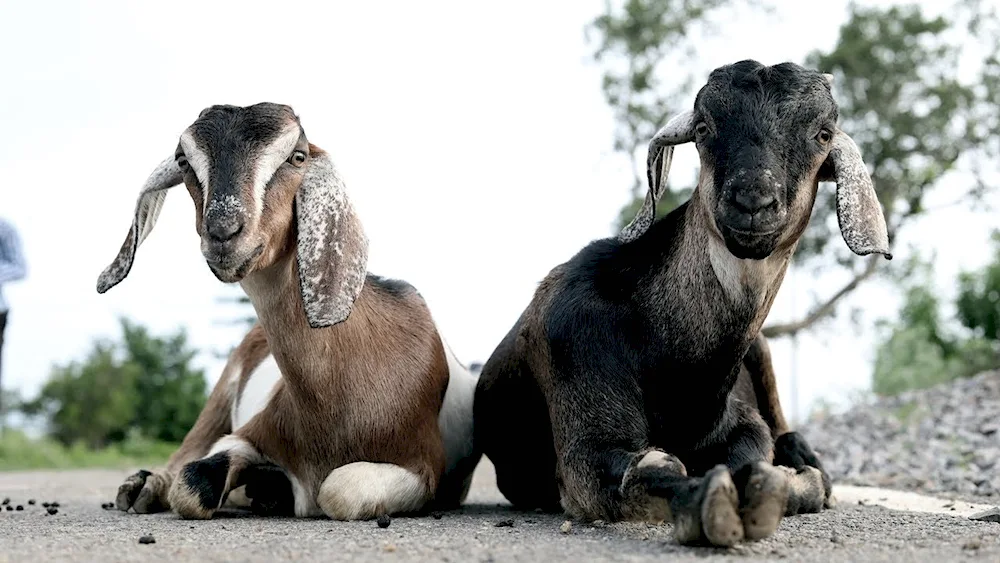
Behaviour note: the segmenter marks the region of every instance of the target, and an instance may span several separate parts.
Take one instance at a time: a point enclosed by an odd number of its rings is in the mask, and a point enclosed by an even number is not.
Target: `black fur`
[[[240,474],[237,486],[245,485],[245,495],[251,499],[251,511],[257,515],[268,516],[294,516],[294,495],[291,481],[283,469],[274,463],[262,463],[253,465],[243,470]]]
[[[511,503],[524,508],[559,509],[560,490],[586,505],[576,511],[611,520],[629,516],[623,479],[641,451],[655,448],[676,456],[687,470],[687,477],[674,469],[639,472],[650,495],[662,493],[679,506],[696,504],[705,492],[698,477],[722,463],[746,478],[751,464],[769,459],[775,439],[755,406],[733,396],[732,391],[748,348],[758,335],[750,328],[760,312],[752,299],[732,300],[719,282],[707,254],[707,227],[687,227],[695,213],[704,213],[687,203],[679,206],[631,243],[609,238],[593,242],[559,268],[541,291],[550,296],[547,306],[526,311],[486,362],[477,387],[474,410],[476,439],[496,467],[498,487]],[[836,107],[821,75],[792,65],[765,66],[746,61],[715,71],[696,99],[696,120],[710,121],[711,131],[697,140],[714,168],[718,205],[710,211],[717,226],[741,220],[734,212],[734,193],[756,197],[780,184],[779,208],[791,202],[800,181],[821,150],[811,131],[836,119]],[[775,249],[777,238],[749,243],[737,232],[722,232],[727,248],[738,257],[764,258]],[[767,209],[750,212],[753,229],[759,221],[777,221]],[[725,182],[740,169],[746,169],[739,182]]]
[[[223,451],[208,457],[189,463],[183,467],[178,478],[197,496],[202,507],[208,510],[215,510],[220,506],[223,496],[226,492],[225,487],[230,465],[230,458],[228,452]]]
[[[777,237],[760,237],[758,233],[778,231],[783,228],[785,204],[793,200],[802,180],[813,165],[813,159],[825,149],[816,138],[822,129],[835,131],[838,111],[827,82],[819,73],[806,71],[797,65],[787,63],[767,67],[755,61],[744,61],[715,70],[695,99],[695,120],[708,126],[705,134],[696,139],[702,147],[703,164],[714,171],[714,182],[718,203],[715,210],[715,219],[731,252],[741,258],[762,258],[774,250]]]
[[[799,433],[794,431],[783,434],[776,439],[774,446],[774,464],[790,467],[800,470],[807,466],[816,468],[821,471],[825,496],[828,500],[831,494],[832,484],[830,478],[823,465],[806,441]]]
[[[399,298],[403,298],[413,294],[420,295],[414,286],[403,280],[385,277],[369,273],[367,276],[366,282],[371,285],[380,289],[389,295]]]

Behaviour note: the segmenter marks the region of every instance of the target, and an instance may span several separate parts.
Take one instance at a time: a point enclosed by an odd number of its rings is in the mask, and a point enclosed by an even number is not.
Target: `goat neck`
[[[340,351],[356,349],[359,339],[355,337],[356,327],[365,324],[369,311],[369,291],[362,290],[349,317],[340,323],[329,327],[313,328],[309,326],[300,292],[298,270],[294,253],[288,253],[269,267],[249,274],[240,283],[249,298],[267,335],[268,342],[284,378],[299,398],[319,401],[330,400],[325,396],[336,392],[337,386],[329,385],[331,374],[342,373],[345,364],[349,359]],[[325,385],[316,385],[316,381],[326,381]]]

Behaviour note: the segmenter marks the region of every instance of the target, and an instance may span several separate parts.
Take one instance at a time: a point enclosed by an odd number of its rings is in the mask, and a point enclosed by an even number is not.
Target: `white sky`
[[[186,326],[212,384],[225,363],[209,354],[238,342],[244,331],[218,323],[240,312],[215,300],[240,290],[217,282],[200,257],[191,201],[181,188],[170,194],[157,227],[141,248],[129,278],[102,297],[95,292],[96,277],[114,256],[127,232],[137,190],[155,165],[174,150],[178,136],[203,107],[218,103],[245,105],[267,100],[291,105],[299,114],[310,140],[329,151],[345,177],[371,241],[370,271],[408,280],[426,297],[446,339],[464,362],[484,361],[524,308],[540,278],[591,240],[606,236],[631,183],[626,160],[611,151],[613,122],[600,90],[600,69],[591,63],[582,28],[604,8],[602,0],[496,2],[391,2],[300,1],[280,7],[274,2],[0,2],[0,51],[4,68],[0,100],[0,213],[19,226],[29,262],[29,280],[3,288],[12,307],[4,353],[3,384],[32,395],[53,365],[82,357],[96,337],[117,336],[117,315],[126,314],[160,334]],[[781,11],[771,16],[739,16],[739,23],[699,47],[702,77],[714,67],[747,57],[771,64],[787,60],[801,62],[810,49],[830,49],[846,16],[846,1],[776,2]],[[799,404],[803,414],[817,397],[836,402],[869,384],[873,335],[843,321],[799,341]],[[988,218],[957,208],[904,233],[904,240],[939,248],[939,280],[950,281],[958,267],[975,267],[986,261]],[[769,320],[790,319],[794,284],[798,312],[843,281],[800,274],[788,278]],[[896,310],[892,292],[871,285],[849,301],[869,310],[864,324]],[[772,343],[782,395],[790,415],[790,346]],[[693,147],[680,147],[673,174],[691,178],[696,162]]]

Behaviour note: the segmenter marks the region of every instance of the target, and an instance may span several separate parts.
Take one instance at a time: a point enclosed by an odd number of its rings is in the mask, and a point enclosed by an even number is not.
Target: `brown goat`
[[[138,472],[121,485],[117,501],[118,509],[142,512],[170,509],[187,518],[209,518],[226,503],[249,506],[256,512],[310,516],[324,514],[335,519],[366,519],[386,514],[457,505],[465,497],[478,456],[472,445],[471,412],[475,380],[444,344],[423,298],[407,283],[367,274],[367,239],[328,154],[309,142],[291,107],[263,102],[249,107],[211,106],[182,134],[174,156],[159,165],[140,194],[133,226],[118,256],[99,278],[98,291],[103,293],[122,280],[130,270],[137,247],[151,230],[168,187],[184,182],[194,203],[202,253],[211,271],[223,282],[242,284],[260,319],[233,354],[196,424],[162,473]]]

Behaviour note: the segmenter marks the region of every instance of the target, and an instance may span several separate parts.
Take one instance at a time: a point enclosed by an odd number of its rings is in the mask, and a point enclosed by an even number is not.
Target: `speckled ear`
[[[833,170],[833,177],[837,186],[836,196],[838,221],[842,235],[849,248],[857,255],[880,254],[891,260],[886,222],[873,183],[858,147],[850,136],[838,130],[834,137],[833,146],[827,160]]]
[[[661,128],[650,142],[647,159],[647,173],[648,189],[644,203],[633,220],[622,231],[618,237],[620,241],[627,242],[634,240],[647,231],[654,221],[656,204],[666,189],[666,182],[671,164],[674,145],[690,142],[694,139],[693,125],[694,113],[690,110],[677,115]]]
[[[166,194],[165,190],[181,183],[183,179],[182,173],[177,164],[174,156],[170,156],[159,164],[148,178],[141,191],[137,201],[132,225],[125,240],[113,262],[100,274],[97,284],[97,291],[102,294],[123,280],[128,274],[132,266],[137,249],[151,231],[161,210]]]
[[[301,294],[308,323],[314,328],[332,326],[347,319],[365,282],[367,271],[368,241],[360,221],[348,197],[345,186],[328,155],[312,145],[308,168],[296,197],[298,233],[298,263]]]

